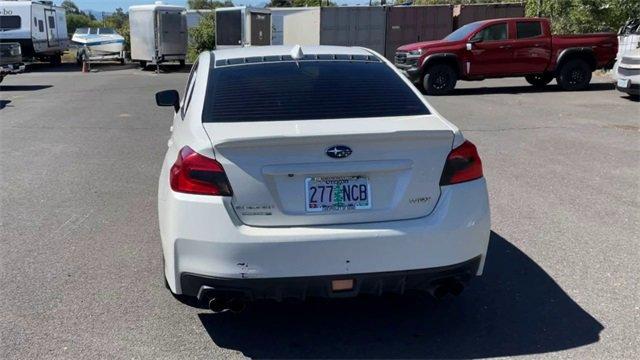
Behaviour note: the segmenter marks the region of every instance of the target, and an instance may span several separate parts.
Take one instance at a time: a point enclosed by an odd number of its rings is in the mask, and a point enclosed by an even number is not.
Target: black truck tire
[[[454,69],[450,66],[446,64],[436,64],[428,68],[425,73],[422,84],[427,95],[444,95],[452,92],[455,87],[457,80],[457,75]]]
[[[585,60],[577,58],[568,61],[561,65],[560,69],[558,69],[556,79],[561,88],[568,91],[584,90],[588,87],[592,76],[592,71],[590,66]]]
[[[527,75],[525,76],[525,80],[530,84],[536,87],[543,87],[550,83],[553,79],[553,75],[548,73],[545,73],[541,74],[537,74]]]

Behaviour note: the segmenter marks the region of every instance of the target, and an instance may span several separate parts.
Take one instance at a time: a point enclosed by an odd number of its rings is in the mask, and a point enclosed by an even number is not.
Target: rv
[[[263,45],[271,45],[271,13],[269,9],[264,9],[252,8],[244,6],[221,8],[216,8],[216,48],[235,47]]]
[[[25,59],[32,60],[48,61],[55,66],[60,63],[63,52],[67,50],[69,45],[65,12],[64,8],[54,6],[51,1],[0,1],[0,43],[20,43],[22,55]]]
[[[156,4],[131,6],[129,10],[131,53],[132,61],[137,61],[143,69],[150,64],[158,66],[161,62],[178,61],[182,67],[185,63],[187,50],[187,27],[185,11],[184,7],[160,4],[158,1]]]

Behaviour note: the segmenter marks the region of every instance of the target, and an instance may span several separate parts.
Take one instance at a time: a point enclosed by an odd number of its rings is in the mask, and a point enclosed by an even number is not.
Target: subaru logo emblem
[[[352,154],[352,149],[347,146],[341,145],[336,145],[327,149],[326,152],[327,156],[338,159],[347,157]]]

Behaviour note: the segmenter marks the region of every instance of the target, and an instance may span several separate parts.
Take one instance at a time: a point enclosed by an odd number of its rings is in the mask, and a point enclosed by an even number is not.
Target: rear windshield
[[[428,109],[405,82],[383,62],[357,61],[303,61],[297,62],[287,61],[283,62],[219,67],[212,71],[208,86],[203,122],[242,122],[381,117],[421,115],[429,114]]]

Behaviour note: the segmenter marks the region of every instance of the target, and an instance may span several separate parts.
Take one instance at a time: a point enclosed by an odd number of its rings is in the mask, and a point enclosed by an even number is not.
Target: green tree
[[[101,27],[101,22],[92,19],[88,16],[83,13],[75,14],[76,13],[71,13],[66,15],[67,24],[67,28],[68,34],[73,34],[77,28],[86,27]]]
[[[128,13],[124,12],[123,8],[117,8],[115,12],[108,16],[104,17],[102,26],[115,29],[117,33],[124,37],[125,41],[125,51],[130,51],[130,37],[129,18]]]
[[[67,14],[79,14],[81,13],[79,9],[75,3],[73,1],[69,0],[66,0],[62,2],[60,6],[64,8]]]
[[[199,24],[195,27],[189,30],[189,45],[187,57],[189,61],[195,61],[201,52],[213,50],[215,46],[215,13],[208,13],[203,16]]]
[[[526,5],[526,12],[527,16],[539,16],[546,17],[551,19],[554,33],[581,33],[601,31],[616,31],[628,18],[636,18],[640,16],[640,2],[636,1],[622,0],[529,0]]]
[[[220,7],[230,7],[234,6],[233,2],[228,0],[224,1],[210,0],[188,0],[187,3],[188,8],[193,9],[214,9]]]

